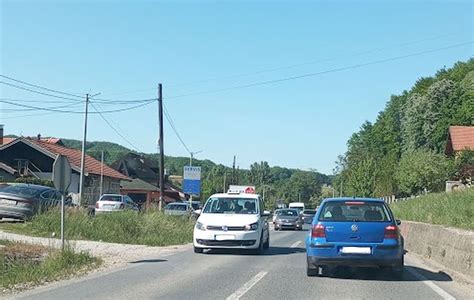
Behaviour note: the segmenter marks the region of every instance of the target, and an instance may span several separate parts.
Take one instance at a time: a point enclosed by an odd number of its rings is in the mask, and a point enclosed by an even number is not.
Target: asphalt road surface
[[[260,299],[455,299],[474,299],[474,294],[470,287],[456,282],[444,272],[433,272],[423,265],[420,260],[407,253],[406,266],[402,279],[394,279],[392,274],[376,269],[361,269],[337,268],[327,277],[306,277],[304,239],[308,231],[271,231],[271,246],[264,256],[241,253],[234,251],[223,251],[195,254],[191,249],[163,257],[154,257],[141,261],[132,262],[126,267],[115,271],[45,287],[16,296],[17,298],[38,299]]]

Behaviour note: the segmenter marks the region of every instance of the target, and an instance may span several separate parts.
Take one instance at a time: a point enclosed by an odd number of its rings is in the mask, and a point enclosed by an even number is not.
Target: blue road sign
[[[186,166],[184,167],[183,180],[183,192],[188,194],[199,195],[201,191],[201,167]]]

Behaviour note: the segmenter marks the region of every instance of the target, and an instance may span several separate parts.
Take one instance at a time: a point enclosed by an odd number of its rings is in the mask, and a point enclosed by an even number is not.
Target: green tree
[[[444,187],[444,183],[449,177],[449,175],[452,171],[452,167],[449,160],[444,155],[435,153],[432,151],[424,149],[420,149],[408,152],[403,155],[399,164],[396,174],[396,178],[401,192],[407,195],[414,195],[419,194],[425,191],[441,191]]]

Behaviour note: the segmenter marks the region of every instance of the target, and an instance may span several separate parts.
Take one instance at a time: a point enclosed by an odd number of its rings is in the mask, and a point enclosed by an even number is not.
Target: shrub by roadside
[[[89,240],[130,244],[140,244],[152,246],[164,246],[188,243],[192,241],[192,236],[194,221],[182,217],[165,215],[157,211],[149,211],[138,214],[131,211],[119,212],[91,217],[83,210],[71,210],[67,212],[65,222],[65,235],[67,239]],[[39,236],[50,237],[54,232],[57,236],[60,231],[60,216],[59,211],[53,210],[34,216],[30,221],[23,224],[4,224],[1,228],[20,233]]]
[[[84,252],[76,253],[71,247],[66,247],[64,251],[56,250],[41,246],[0,240],[0,264],[1,268],[0,277],[0,294],[7,292],[13,289],[23,289],[43,283],[66,278],[76,274],[82,273],[97,267],[101,264],[101,260],[93,257]]]
[[[449,226],[454,227],[474,230],[474,188],[466,190],[448,193],[437,193],[429,194],[425,196],[396,203],[390,205],[396,217],[401,219]]]

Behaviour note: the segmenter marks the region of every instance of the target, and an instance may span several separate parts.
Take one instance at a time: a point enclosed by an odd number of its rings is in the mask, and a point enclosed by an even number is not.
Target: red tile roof
[[[81,157],[82,151],[65,147],[60,145],[47,142],[42,140],[28,139],[28,141],[52,153],[66,156],[69,160],[70,164],[80,168],[81,164]],[[85,169],[86,173],[101,175],[101,162],[86,154],[85,157]],[[125,180],[129,180],[131,179],[122,174],[108,166],[104,164],[103,168],[103,172],[104,176],[114,178]]]
[[[469,150],[474,150],[474,126],[449,126],[449,134],[452,145],[453,151],[460,151],[468,149]]]
[[[7,144],[17,139],[17,138],[4,137],[3,140],[3,145]]]

